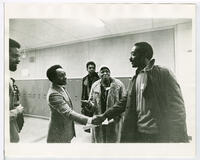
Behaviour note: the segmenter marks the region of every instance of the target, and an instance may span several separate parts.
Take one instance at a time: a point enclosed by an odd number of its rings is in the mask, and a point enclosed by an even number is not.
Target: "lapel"
[[[93,89],[94,91],[94,93],[92,94],[94,94],[96,98],[95,99],[98,105],[101,105],[101,92],[100,81],[98,81],[98,82]]]
[[[9,93],[12,94],[14,93],[13,84],[13,82],[10,78],[9,83]]]
[[[130,82],[129,81],[128,90],[128,96],[130,96],[134,95],[135,89],[136,76],[137,75],[133,76]]]
[[[62,89],[61,87],[57,85],[53,85],[53,89],[57,91],[57,92],[63,96],[66,102],[70,102],[72,105],[71,101],[71,97],[70,99],[69,95],[66,90]]]
[[[114,79],[112,77],[111,80],[110,89],[108,91],[107,102],[108,104],[108,100],[111,96],[112,97],[114,91],[116,87],[115,82],[114,84]]]
[[[73,107],[71,97],[70,96],[67,90],[68,89],[64,89],[63,87],[63,94],[64,92],[66,99],[67,97],[66,101],[67,99],[70,104],[72,108],[72,105]]]
[[[83,84],[86,86],[88,86],[88,76],[86,76],[86,78],[84,80]]]
[[[95,94],[99,94],[100,96],[101,92],[100,84],[101,86],[100,82],[99,80],[99,82],[94,88],[94,92]]]
[[[97,103],[100,104],[101,96],[101,89],[100,85],[101,87],[100,80],[99,82],[94,88],[94,92],[97,96],[98,95]],[[112,81],[110,85],[110,89],[108,90],[107,101],[106,103],[108,104],[109,99],[111,98],[114,90],[115,90],[116,86],[114,82],[114,79],[112,79]]]

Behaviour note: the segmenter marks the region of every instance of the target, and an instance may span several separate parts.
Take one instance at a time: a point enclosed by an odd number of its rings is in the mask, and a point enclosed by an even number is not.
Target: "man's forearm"
[[[69,115],[69,118],[74,121],[79,123],[85,125],[87,124],[88,120],[89,117],[85,116],[74,111],[71,111]]]
[[[112,107],[107,110],[103,115],[103,116],[105,119],[108,118],[110,119],[115,117],[119,115],[125,111],[127,99],[127,96],[124,96],[121,100]]]
[[[119,102],[112,107],[107,110],[103,114],[97,115],[94,116],[92,120],[92,124],[96,125],[100,125],[106,118],[111,119],[115,117],[120,115],[121,113],[125,111],[126,104],[127,100],[127,97],[123,97]]]

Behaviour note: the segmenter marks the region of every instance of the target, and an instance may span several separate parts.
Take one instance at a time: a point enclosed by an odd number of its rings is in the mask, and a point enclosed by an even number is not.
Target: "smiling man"
[[[73,108],[72,102],[69,94],[65,87],[67,83],[66,73],[60,65],[54,65],[47,70],[47,75],[48,79],[52,82],[52,84],[49,89],[47,96],[47,102],[51,110],[51,118],[48,133],[47,139],[47,143],[70,143],[73,137],[75,136],[74,121],[84,125],[89,124],[91,124],[91,118],[85,116],[75,112]]]
[[[135,76],[132,79],[129,85],[128,91],[128,95],[124,96],[119,102],[109,109],[103,114],[97,116],[92,122],[94,124],[99,124],[107,118],[111,118],[115,116],[120,114],[125,111],[124,123],[123,124],[121,136],[121,142],[131,143],[136,142],[140,143],[173,142],[188,142],[188,138],[186,126],[186,116],[184,103],[181,92],[180,87],[172,73],[168,69],[155,65],[154,66],[153,51],[151,45],[146,42],[139,42],[134,45],[131,51],[130,60],[133,68],[137,68]]]
[[[99,71],[99,75],[100,79],[93,84],[91,90],[88,103],[89,103],[90,110],[94,115],[98,115],[103,113],[108,109],[117,103],[122,97],[126,95],[126,91],[123,83],[119,80],[110,76],[111,73],[109,68],[106,66],[102,66]],[[101,125],[92,129],[92,134],[94,144],[95,143],[115,143],[119,142],[120,138],[122,122],[122,118],[123,118],[121,114],[118,115],[113,117],[113,121],[107,125]]]

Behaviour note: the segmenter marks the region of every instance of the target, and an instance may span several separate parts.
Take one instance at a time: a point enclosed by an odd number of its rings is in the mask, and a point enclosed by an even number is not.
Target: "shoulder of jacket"
[[[97,74],[95,74],[96,78],[100,78],[98,72],[94,72]]]
[[[161,66],[158,66],[158,65],[153,68],[153,73],[160,76],[164,78],[167,78],[171,76],[174,76],[173,72],[169,69],[165,67]]]
[[[88,74],[83,78],[88,78],[89,74]]]
[[[153,68],[154,72],[155,71],[166,73],[169,73],[170,71],[167,67],[163,66],[155,65]]]
[[[83,77],[82,80],[84,81],[88,76],[89,75],[87,75]]]
[[[116,84],[121,86],[122,85],[123,85],[122,81],[118,79],[114,78],[112,78],[113,82]]]
[[[100,85],[100,83],[101,79],[100,79],[96,81],[92,84],[92,88],[94,88],[99,85]]]
[[[49,95],[49,96],[53,94],[59,94],[59,93],[55,88],[51,86],[48,91],[47,95]]]

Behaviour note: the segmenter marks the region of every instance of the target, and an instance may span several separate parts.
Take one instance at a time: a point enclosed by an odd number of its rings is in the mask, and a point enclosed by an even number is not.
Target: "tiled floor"
[[[41,119],[42,118],[25,117],[25,122],[22,130],[20,134],[20,143],[46,143],[46,138],[48,130],[49,120]],[[91,134],[83,131],[83,126],[78,124],[75,124],[76,136],[72,141],[72,143],[90,143],[91,141]]]

